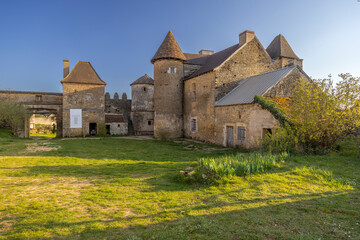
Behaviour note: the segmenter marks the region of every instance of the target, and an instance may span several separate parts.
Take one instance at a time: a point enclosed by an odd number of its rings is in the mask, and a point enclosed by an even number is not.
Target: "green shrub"
[[[240,154],[233,156],[226,156],[215,158],[203,158],[199,160],[199,164],[206,169],[211,172],[212,172],[221,177],[224,176],[233,176],[235,175],[240,176],[244,176],[258,172],[263,172],[274,167],[278,163],[282,161],[287,157],[287,153],[277,154],[263,153],[259,153],[257,152],[244,155],[245,154]]]
[[[286,159],[288,155],[287,153],[277,154],[264,153],[254,152],[256,153],[244,154],[239,154],[232,156],[223,156],[215,158],[210,157],[206,158],[201,158],[198,163],[198,165],[189,171],[181,171],[180,177],[178,175],[178,180],[184,181],[190,183],[194,183],[211,184],[224,177],[240,176],[244,176],[260,172],[264,172],[274,167],[278,164]]]

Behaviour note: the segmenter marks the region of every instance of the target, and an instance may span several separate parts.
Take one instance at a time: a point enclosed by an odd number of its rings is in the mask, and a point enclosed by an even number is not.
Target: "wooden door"
[[[231,126],[227,126],[227,132],[226,130],[227,134],[226,143],[228,144],[225,144],[229,147],[234,147],[234,128]]]

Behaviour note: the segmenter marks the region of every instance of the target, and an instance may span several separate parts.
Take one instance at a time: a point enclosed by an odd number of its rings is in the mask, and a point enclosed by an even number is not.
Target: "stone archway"
[[[57,106],[56,107],[42,106],[27,106],[30,114],[54,114],[56,117],[56,136],[58,137],[62,137],[62,108]],[[29,117],[25,123],[24,134],[25,137],[30,137],[30,119]]]

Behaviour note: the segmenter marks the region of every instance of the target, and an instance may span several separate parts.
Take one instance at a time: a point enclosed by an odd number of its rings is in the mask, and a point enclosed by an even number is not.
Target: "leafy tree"
[[[299,81],[294,89],[292,100],[290,104],[289,117],[294,126],[295,133],[297,137],[307,150],[321,150],[333,146],[339,138],[354,131],[356,127],[360,126],[360,78],[353,77],[349,74],[339,74],[341,80],[334,85],[330,75],[328,79],[314,80],[310,82]]]
[[[13,102],[7,101],[3,101],[5,102],[0,102],[0,127],[3,128],[10,128],[12,131],[13,135],[18,135],[20,130],[24,128],[25,119],[26,121],[30,116],[25,106]]]

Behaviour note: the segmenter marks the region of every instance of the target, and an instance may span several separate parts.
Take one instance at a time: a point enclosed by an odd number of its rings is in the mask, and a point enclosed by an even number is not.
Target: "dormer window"
[[[173,74],[177,73],[176,72],[176,67],[169,67],[168,72],[168,73]]]

